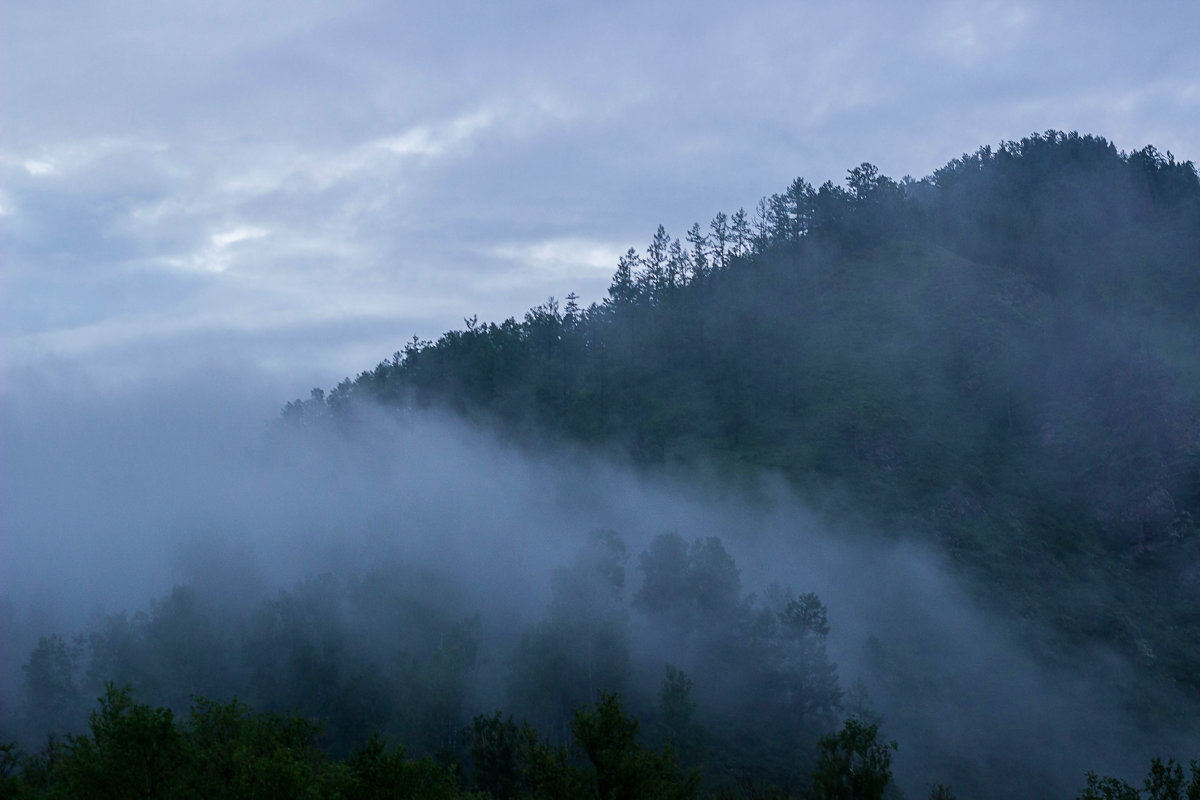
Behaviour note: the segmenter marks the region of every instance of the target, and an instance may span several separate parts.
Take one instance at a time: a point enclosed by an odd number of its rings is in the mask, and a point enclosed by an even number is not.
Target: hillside
[[[889,536],[914,535],[933,542],[971,577],[981,596],[1030,624],[1049,658],[1079,655],[1100,641],[1134,660],[1144,673],[1200,694],[1200,304],[1200,185],[1194,165],[1148,148],[1126,155],[1099,137],[1050,132],[962,156],[923,180],[893,181],[866,163],[850,172],[846,188],[795,181],[784,192],[674,240],[660,227],[646,251],[625,254],[604,302],[582,309],[573,294],[498,324],[474,320],[432,342],[413,341],[377,368],[284,409],[291,420],[342,413],[359,400],[446,407],[519,436],[554,436],[622,452],[639,463],[677,467],[715,462],[731,476],[778,470],[831,519],[852,517]]]

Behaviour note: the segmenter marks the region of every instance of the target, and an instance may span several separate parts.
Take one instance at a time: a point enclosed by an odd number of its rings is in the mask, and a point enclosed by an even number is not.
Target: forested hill
[[[1095,136],[1050,132],[962,156],[922,180],[887,178],[869,163],[850,170],[846,186],[795,181],[748,212],[725,213],[675,239],[660,227],[647,248],[622,257],[605,301],[583,308],[573,294],[498,324],[470,321],[434,342],[413,340],[391,359],[326,393],[287,405],[283,416],[298,421],[346,413],[359,400],[447,407],[512,431],[619,448],[646,465],[704,463],[781,472],[813,503],[863,513],[880,530],[914,533],[935,542],[999,604],[1053,631],[1055,652],[1103,640],[1167,681],[1200,693],[1200,223],[1200,183],[1195,166],[1149,148],[1127,154]]]

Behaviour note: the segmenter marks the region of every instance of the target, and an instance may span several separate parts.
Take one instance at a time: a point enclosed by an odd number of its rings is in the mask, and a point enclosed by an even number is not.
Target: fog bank
[[[884,544],[867,531],[829,530],[784,487],[767,476],[751,495],[704,477],[648,474],[567,447],[533,454],[444,416],[369,412],[347,432],[282,429],[274,421],[288,390],[257,374],[213,371],[128,388],[91,391],[61,378],[12,387],[4,397],[2,553],[0,559],[3,703],[18,703],[23,664],[40,636],[79,633],[98,610],[136,612],[181,583],[200,586],[232,603],[254,603],[315,574],[353,575],[392,562],[451,577],[456,607],[477,609],[490,640],[510,642],[545,614],[555,569],[571,562],[592,530],[612,529],[629,549],[627,596],[638,589],[638,556],[659,533],[676,532],[686,540],[718,536],[740,567],[742,591],[765,593],[773,583],[819,595],[829,609],[829,646],[844,688],[865,687],[887,737],[899,740],[896,774],[910,796],[924,796],[931,782],[1003,771],[1011,787],[1052,787],[1059,797],[1077,790],[1087,769],[1127,775],[1140,772],[1150,754],[1194,756],[1200,738],[1138,731],[1124,709],[1123,687],[1137,674],[1108,654],[1098,653],[1086,672],[1044,669],[1023,649],[1014,623],[986,616],[935,555],[915,544]],[[643,642],[642,662],[672,659]],[[719,694],[721,687],[698,687],[698,696]]]

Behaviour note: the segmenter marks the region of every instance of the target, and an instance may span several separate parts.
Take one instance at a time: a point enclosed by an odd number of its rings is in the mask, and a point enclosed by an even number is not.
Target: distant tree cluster
[[[0,745],[0,796],[7,798],[178,798],[182,800],[280,798],[411,798],[415,800],[582,800],[691,800],[700,796],[700,772],[679,770],[672,746],[648,750],[639,739],[639,722],[627,714],[616,694],[602,694],[594,705],[573,710],[570,746],[552,744],[539,738],[533,727],[502,721],[500,715],[478,716],[462,734],[470,743],[466,765],[410,758],[377,735],[343,759],[334,759],[316,746],[320,727],[298,713],[283,715],[255,713],[239,702],[223,704],[196,697],[186,718],[178,722],[171,710],[135,702],[128,687],[109,685],[89,719],[88,732],[51,741],[39,752],[28,756],[11,744]],[[889,747],[875,743],[876,729],[851,719],[841,732],[822,737],[820,758],[807,797],[813,800],[879,800],[891,781]],[[787,794],[771,790],[742,797],[787,798]]]
[[[24,704],[5,727],[28,743],[87,728],[89,700],[112,685],[127,686],[159,712],[138,706],[135,716],[150,714],[166,732],[174,714],[220,714],[244,721],[244,706],[195,705],[194,697],[243,698],[268,714],[321,723],[304,730],[304,745],[342,759],[378,746],[369,740],[373,733],[387,736],[415,755],[449,763],[466,759],[488,736],[515,735],[499,718],[468,725],[486,706],[480,686],[502,684],[502,696],[487,696],[540,731],[550,749],[534,760],[546,770],[562,759],[554,748],[582,747],[593,758],[589,718],[575,711],[598,701],[597,714],[615,715],[612,693],[621,692],[636,717],[647,721],[650,744],[667,748],[689,769],[707,766],[718,781],[750,778],[798,792],[807,786],[819,738],[835,729],[845,714],[836,668],[826,655],[827,613],[815,594],[797,596],[776,586],[765,599],[742,593],[739,569],[718,538],[687,540],[675,533],[661,535],[638,557],[638,591],[626,592],[627,546],[611,530],[591,533],[575,558],[555,571],[546,616],[524,629],[512,630],[507,620],[444,602],[462,593],[454,580],[396,567],[340,580],[329,574],[308,578],[253,608],[230,607],[193,588],[180,586],[145,614],[113,614],[96,621],[94,629],[69,641],[58,635],[43,637],[26,662]],[[132,709],[130,694],[109,692],[100,716]],[[559,777],[568,783],[579,778],[562,763]]]
[[[0,744],[0,798],[158,798],[182,800],[280,798],[411,798],[415,800],[693,800],[701,796],[701,771],[682,771],[671,743],[657,751],[640,742],[638,720],[628,715],[616,694],[602,694],[594,705],[573,710],[570,745],[556,745],[541,739],[532,727],[494,716],[477,716],[462,735],[469,744],[465,760],[414,759],[376,734],[344,759],[332,758],[316,745],[321,726],[298,714],[258,714],[239,702],[219,703],[195,696],[188,716],[179,722],[171,710],[135,702],[129,688],[109,684],[90,717],[87,732],[50,740],[38,753],[25,754],[12,743]],[[877,800],[899,796],[892,781],[891,760],[898,745],[878,741],[878,726],[851,718],[838,730],[821,737],[808,790],[796,795],[775,788],[726,790],[704,796],[772,800]],[[1155,758],[1141,791],[1121,779],[1090,774],[1077,800],[1193,800],[1200,797],[1200,762],[1190,762],[1190,779],[1178,763]],[[937,783],[929,793],[930,800],[955,800],[951,788]]]

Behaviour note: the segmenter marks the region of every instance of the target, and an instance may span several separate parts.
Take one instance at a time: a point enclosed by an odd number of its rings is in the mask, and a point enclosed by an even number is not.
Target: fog
[[[1197,732],[1141,731],[1124,710],[1131,669],[1109,653],[1096,653],[1088,663],[1048,667],[1026,651],[1015,622],[990,617],[936,555],[910,541],[885,542],[868,530],[823,522],[770,476],[733,489],[702,470],[672,475],[631,468],[569,447],[547,447],[536,452],[450,418],[412,411],[401,415],[367,411],[345,431],[283,429],[276,421],[279,406],[296,390],[257,373],[210,370],[166,378],[158,384],[102,389],[62,378],[11,383],[4,398],[3,553],[0,559],[3,717],[22,707],[23,665],[41,636],[84,633],[102,611],[136,613],[180,583],[195,586],[214,602],[248,608],[312,575],[353,576],[394,563],[440,576],[438,603],[479,613],[486,650],[467,714],[487,712],[505,703],[500,673],[521,633],[546,615],[555,574],[578,557],[591,531],[613,530],[628,548],[626,599],[639,588],[638,557],[660,533],[676,532],[686,541],[718,536],[741,570],[741,591],[764,596],[773,584],[820,595],[830,614],[829,651],[844,689],[866,690],[886,737],[898,740],[897,778],[909,796],[924,796],[935,781],[983,780],[996,792],[1017,791],[1033,796],[1071,796],[1088,769],[1131,776],[1140,773],[1149,756],[1196,753]],[[661,678],[662,663],[687,661],[644,621],[633,625],[633,672]],[[696,669],[698,703],[715,702],[726,686]]]

